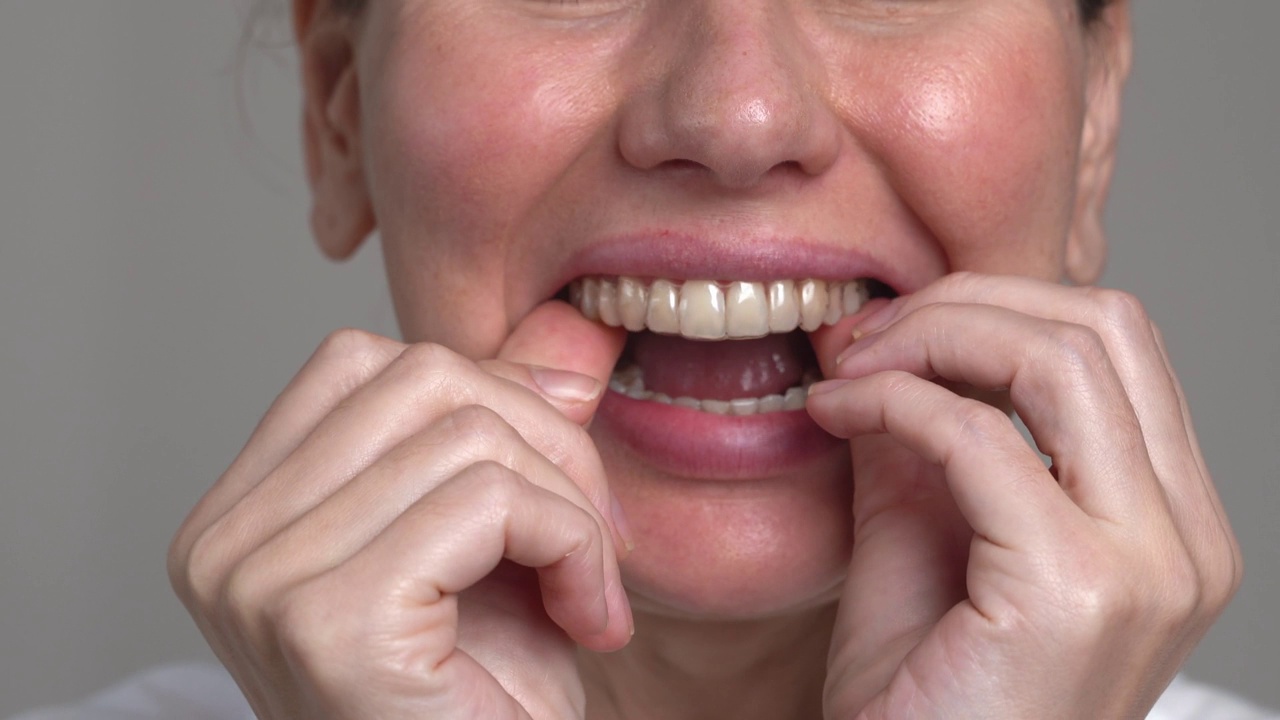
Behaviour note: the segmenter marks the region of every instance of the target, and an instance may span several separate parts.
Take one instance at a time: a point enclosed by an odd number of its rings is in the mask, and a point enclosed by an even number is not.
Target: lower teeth
[[[613,372],[609,385],[610,389],[633,399],[657,402],[720,415],[746,416],[764,413],[800,410],[805,407],[809,385],[819,380],[815,373],[807,372],[799,385],[791,387],[782,394],[772,394],[757,398],[741,398],[730,400],[702,399],[684,396],[674,398],[666,394],[651,391],[645,388],[641,371],[637,366]]]

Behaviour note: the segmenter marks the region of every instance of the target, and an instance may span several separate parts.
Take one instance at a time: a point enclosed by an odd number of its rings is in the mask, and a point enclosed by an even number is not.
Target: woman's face
[[[321,121],[310,148],[319,212],[360,217],[366,208],[381,235],[394,302],[407,341],[437,341],[475,358],[492,356],[525,315],[581,276],[749,281],[875,278],[906,294],[956,269],[1091,281],[1100,268],[1104,246],[1096,223],[1109,172],[1116,103],[1126,40],[1083,27],[1070,0],[376,0],[344,31],[354,51],[349,67],[336,39],[317,42],[308,99]],[[848,561],[849,446],[813,437],[802,412],[734,418],[610,395],[591,429],[640,543],[625,569],[636,608],[698,615],[753,616],[830,600]],[[706,344],[636,340],[648,377],[757,366],[762,353],[792,367],[810,361],[792,339]],[[320,242],[335,256],[353,251],[367,225],[318,220]],[[305,11],[318,28],[328,10]],[[1104,19],[1124,21],[1122,5]]]

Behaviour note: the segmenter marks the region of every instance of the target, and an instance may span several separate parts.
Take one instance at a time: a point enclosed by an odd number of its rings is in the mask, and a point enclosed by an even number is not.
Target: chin
[[[635,611],[688,620],[731,621],[762,619],[796,613],[835,602],[847,571],[852,537],[851,486],[846,446],[838,447],[800,472],[751,480],[679,477],[642,465],[624,448],[604,446],[602,452],[614,491],[625,508],[637,546],[622,565],[623,579]]]

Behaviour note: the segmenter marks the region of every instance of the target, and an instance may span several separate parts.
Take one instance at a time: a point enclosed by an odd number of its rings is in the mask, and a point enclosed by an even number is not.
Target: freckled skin
[[[643,228],[670,228],[728,237],[748,229],[848,246],[934,276],[961,269],[1061,278],[1072,216],[1088,65],[1086,37],[1066,0],[918,3],[883,9],[882,2],[824,3],[708,0],[630,4],[613,0],[568,7],[515,2],[444,0],[390,0],[369,5],[358,52],[366,171],[394,299],[406,340],[436,340],[473,357],[490,356],[524,314],[558,289],[558,269],[590,240]],[[626,566],[637,609],[753,615],[830,600],[844,569],[848,532],[848,458],[817,460],[810,478],[775,479],[733,496],[663,477],[605,438],[598,438],[612,481],[644,543]]]

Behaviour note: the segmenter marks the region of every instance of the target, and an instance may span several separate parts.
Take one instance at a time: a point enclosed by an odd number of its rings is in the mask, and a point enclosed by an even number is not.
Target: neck
[[[587,720],[717,720],[730,717],[739,720],[821,720],[826,661],[836,609],[833,604],[786,617],[736,622],[702,622],[636,613],[636,634],[626,648],[613,654],[581,653],[579,663],[586,690]]]

